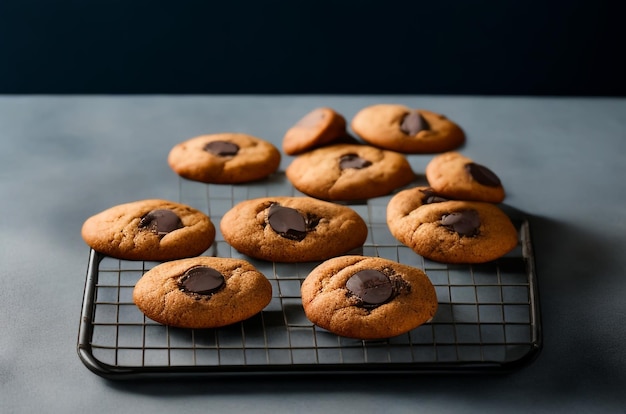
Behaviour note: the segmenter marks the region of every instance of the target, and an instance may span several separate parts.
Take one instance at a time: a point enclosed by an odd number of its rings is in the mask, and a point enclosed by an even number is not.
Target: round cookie
[[[426,275],[422,270],[382,258],[358,256],[343,256],[325,261],[314,269],[306,278],[301,287],[301,295],[305,314],[315,325],[341,336],[363,339],[377,339],[393,337],[409,331],[430,320],[435,315],[438,305],[435,289]]]
[[[262,179],[276,171],[280,165],[281,155],[277,148],[270,143],[254,136],[241,133],[218,133],[220,134],[204,135],[189,139],[174,146],[168,156],[168,163],[173,171],[185,178],[196,181],[219,184],[233,184],[249,182]]]
[[[404,105],[392,104],[379,104],[363,108],[352,118],[351,129],[364,140],[374,146],[405,153],[437,153],[451,150],[463,144],[465,140],[465,134],[459,126],[442,115],[422,109],[412,109]]]
[[[93,249],[106,255],[120,259],[130,260],[163,261],[196,256],[207,250],[215,239],[215,228],[209,217],[200,211],[189,206],[165,200],[149,199],[114,206],[87,219],[82,226],[81,234],[85,242]]]
[[[476,163],[471,159],[464,156],[457,152],[448,152],[434,157],[426,167],[425,172],[428,184],[439,194],[450,199],[480,201],[498,203],[503,201],[505,197],[505,192],[499,177],[492,171],[486,167]]]
[[[367,237],[368,231],[366,223],[355,211],[348,207],[307,197],[266,197],[240,202],[225,214],[220,223],[220,229],[225,241],[241,253],[259,259],[278,262],[302,262],[323,260],[345,253],[362,246]]]
[[[272,297],[272,287],[266,277],[246,261],[238,259],[209,257],[196,257],[163,263],[146,272],[135,285],[133,292],[133,301],[148,318],[165,325],[186,328],[214,328],[224,326],[247,319],[256,314],[268,305]]]
[[[482,263],[494,260],[506,254],[518,245],[517,231],[508,216],[496,206],[490,203],[470,201],[447,201],[436,195],[425,196],[424,191],[432,191],[426,187],[419,187],[398,192],[389,202],[387,208],[387,223],[390,231],[394,237],[420,255],[434,261],[446,263]]]
[[[342,139],[347,136],[346,125],[346,121],[344,117],[331,108],[325,107],[321,107],[313,110],[307,114],[288,130],[284,136],[282,144],[283,151],[289,155],[296,155],[338,139]]]
[[[415,177],[410,165],[403,155],[395,152],[379,149],[368,145],[348,144],[337,144],[310,151],[295,158],[286,170],[286,175],[295,188],[310,196],[325,200],[363,200],[374,197],[385,195],[411,182]]]

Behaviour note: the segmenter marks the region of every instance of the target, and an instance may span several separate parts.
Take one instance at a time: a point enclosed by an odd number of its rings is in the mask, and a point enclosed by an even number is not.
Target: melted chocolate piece
[[[408,135],[413,136],[423,130],[429,130],[430,128],[428,122],[424,119],[420,113],[416,111],[412,111],[405,115],[401,121],[400,126],[401,131]]]
[[[424,190],[420,190],[424,195],[422,199],[422,203],[425,204],[429,204],[443,202],[448,201],[449,200],[438,195],[431,189],[426,189]]]
[[[341,157],[339,163],[340,169],[343,170],[351,168],[356,169],[363,169],[373,164],[369,161],[360,157],[356,154],[347,154],[342,156]]]
[[[347,280],[346,287],[350,292],[361,300],[364,305],[379,305],[385,303],[392,297],[393,291],[393,286],[388,276],[378,270],[370,269],[366,269],[356,273]]]
[[[486,167],[482,165],[474,163],[469,163],[465,165],[466,171],[471,175],[474,180],[483,185],[493,187],[497,187],[501,185],[501,182],[498,176],[492,171]]]
[[[269,207],[268,216],[268,221],[272,229],[281,236],[288,239],[299,241],[303,240],[306,235],[307,229],[307,221],[303,215],[295,209],[281,206],[275,203]]]
[[[160,236],[163,236],[173,231],[184,227],[180,219],[173,211],[166,209],[159,209],[151,211],[142,217],[139,224],[139,228],[148,230]]]
[[[206,144],[203,149],[206,151],[219,156],[233,156],[237,154],[239,150],[239,146],[231,142],[225,141],[213,141]]]
[[[478,234],[478,230],[481,224],[478,212],[474,210],[466,210],[443,215],[441,219],[441,224],[445,227],[463,236],[474,236]]]
[[[209,295],[221,289],[225,282],[224,276],[220,272],[213,268],[206,266],[198,266],[188,270],[179,281],[180,289],[186,292],[202,295]]]

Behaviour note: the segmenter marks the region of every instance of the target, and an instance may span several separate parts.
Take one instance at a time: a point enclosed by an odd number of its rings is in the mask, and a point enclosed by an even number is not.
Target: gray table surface
[[[3,199],[0,220],[0,413],[25,412],[188,412],[625,412],[626,397],[626,99],[578,98],[375,96],[0,96],[0,193]],[[530,214],[541,302],[544,347],[536,362],[511,374],[479,376],[403,376],[363,375],[356,377],[259,377],[180,382],[116,382],[103,379],[85,368],[76,353],[77,333],[89,250],[80,237],[80,227],[87,217],[113,205],[144,198],[178,198],[178,177],[169,169],[165,158],[173,144],[203,133],[234,131],[249,133],[280,144],[285,130],[308,111],[319,106],[331,106],[350,119],[362,107],[381,102],[400,103],[444,113],[464,127],[469,139],[460,151],[498,172],[508,191],[506,203]],[[409,159],[419,173],[432,156],[416,154]],[[284,156],[281,168],[285,168],[292,158]]]

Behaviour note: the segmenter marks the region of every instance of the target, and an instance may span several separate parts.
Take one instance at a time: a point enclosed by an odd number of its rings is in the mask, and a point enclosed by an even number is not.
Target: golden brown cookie
[[[207,250],[215,239],[215,228],[209,217],[200,211],[189,206],[165,200],[149,199],[114,206],[87,219],[83,224],[81,233],[84,240],[93,249],[106,255],[120,259],[132,260],[163,261],[196,256]]]
[[[435,192],[450,199],[480,201],[498,203],[503,201],[505,197],[505,192],[500,179],[495,173],[483,165],[475,163],[472,159],[466,157],[457,152],[448,152],[434,157],[426,167],[425,171],[428,182]]]
[[[246,261],[238,259],[209,257],[204,256],[163,263],[146,272],[137,283],[133,291],[133,299],[138,308],[149,318],[164,325],[186,328],[216,328],[244,320],[258,313],[270,303],[272,296],[272,287],[266,277]]]
[[[426,275],[422,270],[382,258],[358,256],[343,256],[325,261],[314,269],[306,278],[301,287],[302,302],[306,316],[316,325],[338,335],[361,339],[376,339],[392,337],[409,331],[430,320],[435,315],[438,305],[435,289]]]
[[[494,260],[504,255],[517,246],[518,242],[517,231],[508,216],[496,206],[490,203],[467,201],[445,201],[426,187],[418,187],[399,192],[389,202],[387,208],[387,223],[390,231],[394,237],[420,255],[431,260],[447,263],[481,263]]]
[[[379,149],[368,145],[348,144],[336,144],[313,150],[295,158],[286,170],[286,176],[296,189],[310,196],[325,200],[363,200],[388,194],[394,190],[411,182],[415,177],[410,165],[403,155],[395,152]]]
[[[288,130],[283,138],[282,147],[284,152],[289,155],[299,154],[328,143],[336,139],[344,138],[347,134],[346,127],[346,121],[344,117],[331,108],[325,107],[321,107],[313,110],[307,114]]]
[[[220,228],[225,241],[241,253],[259,259],[278,262],[302,262],[324,260],[350,251],[363,245],[368,233],[366,223],[355,211],[348,207],[308,197],[267,197],[243,201],[236,205],[224,215],[220,223]]]
[[[259,138],[244,133],[218,133],[220,134],[204,135],[189,139],[174,146],[168,156],[168,162],[173,171],[185,178],[206,183],[227,184],[243,183],[263,179],[277,170],[280,164],[281,156],[277,148],[270,143]]]
[[[437,153],[451,150],[463,144],[465,140],[465,134],[459,126],[442,115],[422,109],[413,109],[403,105],[393,104],[378,104],[361,109],[352,119],[351,128],[356,134],[372,145],[386,149],[406,153]]]

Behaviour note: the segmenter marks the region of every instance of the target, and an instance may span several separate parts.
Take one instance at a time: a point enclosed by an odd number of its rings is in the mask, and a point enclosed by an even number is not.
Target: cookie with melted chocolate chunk
[[[445,116],[434,112],[422,109],[413,109],[404,105],[392,104],[378,104],[361,109],[353,118],[351,122],[351,129],[366,142],[377,147],[404,153],[437,153],[452,150],[462,145],[465,141],[465,133],[460,127]]]
[[[249,318],[258,313],[268,305],[272,297],[272,288],[268,279],[246,260],[203,256],[167,262],[156,266],[144,274],[135,285],[133,292],[133,301],[148,318],[165,325],[186,328],[214,328],[229,325]]]
[[[303,282],[301,289],[302,301],[305,313],[311,322],[320,327],[341,336],[362,339],[378,339],[396,336],[407,332],[430,320],[436,313],[438,303],[434,287],[427,276],[422,270],[386,259],[376,257],[352,256],[339,257],[328,260],[313,269]]]
[[[453,199],[501,203],[505,197],[505,191],[501,181],[497,175],[486,166],[479,164],[457,152],[448,152],[434,157],[426,166],[425,173],[429,184],[439,195]]]
[[[168,162],[173,171],[182,177],[192,180],[208,183],[225,184],[232,184],[249,182],[263,179],[277,170],[280,164],[281,156],[277,148],[269,142],[253,136],[241,133],[220,133],[218,134],[204,135],[189,139],[174,146],[168,156]]]
[[[368,233],[366,223],[355,211],[348,207],[308,197],[265,197],[240,202],[225,214],[220,222],[220,229],[225,241],[238,251],[248,256],[263,260],[279,262],[302,262],[324,260],[361,247],[365,241]]]
[[[335,201],[363,200],[388,194],[414,180],[415,176],[405,156],[396,152],[384,150],[369,145],[347,144],[335,144],[307,152],[295,158],[286,170],[286,175],[295,188],[310,196],[324,200]]]
[[[387,208],[387,223],[390,231],[394,237],[420,255],[431,260],[447,263],[481,263],[494,260],[504,255],[517,246],[518,242],[517,230],[507,215],[494,204],[482,202],[464,201],[447,201],[428,187],[417,187],[399,192],[389,202]]]
[[[200,211],[186,205],[165,200],[149,199],[118,205],[105,210],[87,219],[82,226],[81,233],[85,242],[95,250],[109,256],[121,259],[132,260],[163,261],[196,256],[207,250],[213,243],[215,236],[215,228],[209,217]]]

